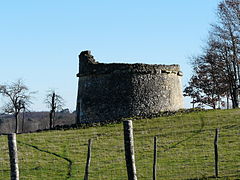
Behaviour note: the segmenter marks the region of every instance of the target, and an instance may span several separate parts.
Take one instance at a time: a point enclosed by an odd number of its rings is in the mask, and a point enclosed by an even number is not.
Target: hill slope
[[[134,130],[135,149],[137,173],[138,179],[152,179],[153,141],[154,136],[158,136],[158,148],[157,175],[159,179],[210,179],[214,174],[214,158],[213,141],[215,133],[215,128],[220,128],[219,143],[219,174],[222,179],[240,179],[240,110],[217,110],[213,111],[196,112],[185,114],[179,114],[174,116],[149,119],[137,120],[133,122]],[[87,152],[87,142],[89,138],[93,138],[92,157],[89,179],[96,180],[106,179],[123,180],[127,178],[124,156],[123,131],[122,124],[112,124],[101,127],[92,127],[84,129],[66,130],[50,131],[37,133],[17,135],[19,154],[19,162],[21,179],[83,179]],[[0,180],[7,179],[9,175],[7,140],[7,136],[0,136]]]

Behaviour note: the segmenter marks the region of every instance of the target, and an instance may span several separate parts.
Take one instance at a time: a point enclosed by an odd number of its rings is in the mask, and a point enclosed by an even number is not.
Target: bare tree
[[[64,105],[64,101],[62,97],[53,90],[49,90],[45,100],[46,105],[47,103],[48,108],[50,108],[49,119],[49,125],[50,129],[53,129],[55,120],[55,117],[56,111],[61,110]]]
[[[189,86],[187,86],[184,90],[184,96],[190,96],[193,100],[191,103],[194,105],[196,103],[201,106],[202,105],[206,105],[212,107],[213,109],[217,108],[217,103],[221,101],[221,96],[222,98],[225,94],[226,89],[227,85],[226,79],[224,78],[224,74],[223,67],[222,63],[219,63],[217,58],[216,55],[207,48],[201,56],[193,57],[192,60],[193,71],[194,73],[189,82]]]
[[[218,9],[218,13],[219,23],[214,26],[213,34],[215,35],[215,39],[221,44],[220,49],[221,50],[219,54],[222,58],[226,65],[229,79],[229,91],[231,96],[233,107],[234,108],[240,107],[239,106],[238,98],[239,94],[240,76],[240,55],[239,57],[240,51],[240,0],[224,0],[219,4]]]
[[[188,83],[189,83],[187,87],[185,87],[183,92],[183,96],[188,96],[192,98],[192,101],[189,103],[192,103],[192,108],[195,108],[195,104],[199,103],[200,95],[201,94],[200,89],[195,86],[195,76],[193,76]]]
[[[215,109],[218,101],[220,107],[221,97],[226,98],[228,103],[229,97],[232,101],[232,108],[239,108],[239,99],[240,77],[240,0],[224,0],[219,3],[217,11],[218,19],[217,23],[214,24],[209,34],[209,37],[202,54],[193,59],[193,66],[194,74],[189,82],[189,86],[184,91],[185,95],[197,99],[194,103],[196,102],[200,102],[209,106]]]
[[[29,92],[29,90],[27,86],[25,85],[24,84],[22,80],[17,80],[17,81],[10,84],[6,84],[0,85],[0,94],[1,94],[8,99],[8,100],[5,105],[4,104],[3,111],[6,113],[13,114],[15,119],[15,133],[18,133],[19,119],[19,113],[24,110],[32,103],[30,100],[33,93],[36,93],[34,92]]]

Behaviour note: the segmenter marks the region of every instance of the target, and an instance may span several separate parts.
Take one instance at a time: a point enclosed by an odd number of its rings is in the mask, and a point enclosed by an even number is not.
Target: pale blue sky
[[[81,51],[86,49],[91,50],[97,61],[105,62],[113,62],[163,64],[180,64],[184,74],[183,81],[183,85],[186,84],[191,74],[191,69],[188,57],[195,55],[201,52],[201,46],[203,46],[210,28],[210,23],[216,22],[216,8],[220,0],[117,0],[43,0],[39,1],[29,0],[12,0],[10,1],[0,1],[0,83],[11,82],[16,80],[22,78],[27,86],[33,91],[38,91],[33,100],[32,110],[41,111],[47,109],[43,102],[44,97],[48,89],[55,89],[65,100],[66,107],[74,111],[75,107],[77,88],[78,56]],[[185,106],[189,106],[187,102]]]

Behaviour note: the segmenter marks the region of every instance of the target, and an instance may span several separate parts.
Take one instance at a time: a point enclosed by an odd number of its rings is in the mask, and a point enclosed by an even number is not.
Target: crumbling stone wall
[[[78,89],[77,106],[76,110],[77,114],[77,123],[86,122],[95,122],[113,120],[121,118],[145,115],[158,113],[161,111],[174,111],[183,108],[183,99],[181,85],[181,78],[182,74],[179,65],[159,65],[137,64],[129,64],[117,63],[107,64],[96,62],[90,51],[83,51],[79,56],[79,72],[76,77],[79,77]]]

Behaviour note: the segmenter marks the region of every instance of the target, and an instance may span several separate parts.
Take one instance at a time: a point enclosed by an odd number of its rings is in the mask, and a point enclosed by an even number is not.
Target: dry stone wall
[[[148,115],[158,113],[161,111],[174,111],[183,108],[183,99],[181,85],[181,78],[182,74],[179,65],[160,65],[138,64],[128,64],[114,63],[110,64],[98,63],[91,54],[90,51],[83,51],[79,56],[79,72],[76,77],[79,77],[78,89],[77,106],[76,110],[77,114],[77,123],[90,122],[109,121],[122,118],[137,116]]]

